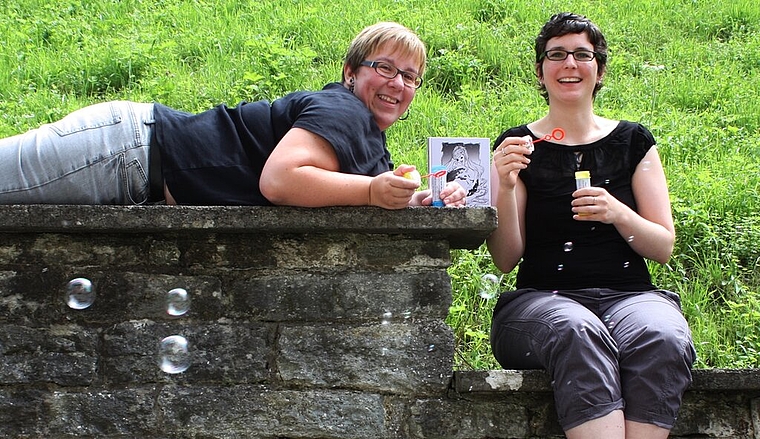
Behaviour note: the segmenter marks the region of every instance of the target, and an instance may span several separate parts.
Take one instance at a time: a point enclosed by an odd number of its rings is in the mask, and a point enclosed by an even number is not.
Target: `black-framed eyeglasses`
[[[359,63],[363,66],[372,67],[380,75],[386,78],[391,79],[395,78],[396,76],[400,74],[405,86],[417,89],[421,87],[423,80],[420,76],[415,73],[401,70],[389,63],[381,61],[370,61],[366,60]]]
[[[543,53],[543,57],[551,61],[562,61],[566,59],[568,55],[572,55],[575,60],[581,62],[590,62],[596,57],[597,53],[593,51],[587,50],[583,50],[569,51],[558,49],[554,49],[552,50],[548,50]]]

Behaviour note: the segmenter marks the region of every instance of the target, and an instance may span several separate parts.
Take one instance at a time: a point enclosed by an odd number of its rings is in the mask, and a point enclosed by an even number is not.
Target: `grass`
[[[610,45],[609,72],[597,101],[597,112],[606,117],[639,121],[649,127],[658,141],[669,182],[678,237],[674,254],[668,265],[650,264],[656,284],[681,294],[684,312],[692,328],[699,355],[697,367],[760,367],[760,95],[760,10],[753,0],[732,0],[717,3],[688,0],[622,0],[610,3],[590,0],[361,0],[339,3],[331,1],[133,0],[5,0],[0,7],[0,136],[9,136],[57,119],[89,103],[115,99],[159,102],[188,111],[200,111],[221,103],[234,104],[242,100],[274,99],[290,91],[317,88],[340,77],[343,52],[353,36],[365,26],[381,20],[398,21],[416,30],[429,47],[429,63],[424,85],[413,104],[410,118],[388,129],[389,143],[395,162],[426,167],[425,145],[428,136],[466,136],[494,138],[506,128],[539,118],[547,108],[536,90],[532,64],[532,41],[541,25],[552,13],[568,10],[587,15],[603,28]],[[514,273],[499,273],[484,247],[474,251],[454,251],[450,270],[455,296],[448,321],[457,335],[457,365],[462,368],[497,368],[488,345],[491,310],[494,304],[494,277],[502,290],[514,287]]]

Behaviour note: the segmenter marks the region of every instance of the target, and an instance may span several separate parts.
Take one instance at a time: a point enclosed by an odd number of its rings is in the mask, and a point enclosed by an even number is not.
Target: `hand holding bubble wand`
[[[562,140],[565,136],[565,131],[561,128],[556,128],[551,131],[551,133],[539,138],[535,140],[529,140],[526,145],[530,151],[530,152],[534,152],[534,144],[546,140],[554,140],[558,141]]]

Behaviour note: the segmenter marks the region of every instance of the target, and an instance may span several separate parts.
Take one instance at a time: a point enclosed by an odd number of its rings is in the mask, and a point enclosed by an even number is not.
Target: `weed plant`
[[[547,108],[536,89],[531,45],[540,27],[554,12],[571,11],[587,15],[603,28],[610,46],[609,71],[595,105],[600,116],[643,122],[656,136],[668,177],[678,238],[673,256],[667,265],[650,264],[656,285],[681,294],[683,309],[693,331],[699,357],[697,367],[760,367],[760,69],[760,10],[754,0],[703,1],[697,0],[620,0],[613,2],[580,0],[358,0],[351,2],[283,0],[3,0],[0,13],[0,136],[9,136],[59,118],[87,104],[107,100],[156,101],[194,113],[222,103],[233,105],[242,100],[274,99],[292,90],[315,89],[340,78],[342,55],[352,37],[365,26],[381,20],[398,21],[417,31],[429,48],[429,63],[424,85],[412,105],[410,118],[391,127],[387,134],[395,162],[426,167],[425,139],[430,136],[471,136],[495,138],[507,128],[537,119]],[[448,320],[457,335],[457,366],[464,368],[497,368],[489,349],[490,320],[496,291],[514,288],[514,273],[499,273],[484,247],[472,251],[453,251],[450,272],[455,295]]]

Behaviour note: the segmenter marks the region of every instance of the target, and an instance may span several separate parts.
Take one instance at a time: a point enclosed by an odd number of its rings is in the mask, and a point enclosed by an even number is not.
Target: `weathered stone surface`
[[[155,408],[155,398],[156,390],[152,388],[140,388],[138,389],[108,389],[71,392],[53,392],[46,400],[46,425],[42,431],[44,437],[104,437],[120,435],[135,437],[150,437],[160,430]]]
[[[87,386],[95,381],[98,358],[98,334],[93,330],[72,325],[31,328],[14,325],[0,325],[0,385],[40,383],[53,383],[63,386]]]
[[[165,387],[161,392],[158,399],[167,432],[182,432],[183,437],[194,437],[197,433],[203,437],[234,438],[280,438],[391,439],[386,433],[383,397],[377,394],[339,390],[331,391],[306,390],[302,391],[284,391],[258,387],[237,386],[232,388],[224,387],[189,388],[185,387]]]
[[[49,394],[46,390],[15,386],[0,386],[0,438],[30,438],[43,437],[42,433],[46,426],[47,420],[44,414],[45,404],[45,397]]]
[[[430,321],[413,322],[411,315],[408,321],[394,321],[390,315],[388,322],[362,326],[328,325],[283,326],[280,332],[277,362],[278,371],[284,382],[309,386],[358,389],[391,393],[414,394],[419,395],[444,393],[449,386],[453,359],[453,337],[449,328],[440,322]]]
[[[411,416],[409,420],[409,437],[416,439],[475,439],[500,438],[551,437],[549,432],[542,430],[536,432],[531,425],[532,416],[544,416],[543,420],[553,418],[553,405],[549,404],[543,407],[543,412],[531,413],[534,407],[529,407],[520,399],[504,399],[485,401],[473,401],[437,398],[437,399],[418,400],[411,408]]]
[[[760,370],[755,369],[735,370],[693,370],[693,382],[685,396],[678,420],[671,434],[671,438],[692,437],[760,439],[760,415],[757,409],[760,402]],[[518,404],[530,412],[541,412],[552,405],[553,396],[551,392],[550,379],[544,371],[495,370],[491,371],[455,371],[453,388],[457,396],[477,405],[488,405],[495,401],[522,401]],[[531,434],[523,437],[545,436],[557,433],[556,415],[552,409],[543,416],[531,416]]]
[[[168,324],[159,324],[149,321],[132,321],[116,325],[104,333],[102,368],[106,384],[133,385],[160,382],[176,382],[186,384],[213,382],[228,385],[232,384],[265,382],[270,378],[269,363],[274,354],[270,342],[274,336],[269,325],[258,323],[238,323],[234,324],[179,322]],[[178,334],[188,341],[189,367],[182,373],[174,375],[164,373],[160,368],[159,343],[163,338]]]
[[[404,209],[396,212],[370,208],[305,209],[150,206],[0,206],[0,438],[196,439],[479,439],[562,436],[553,407],[550,381],[543,371],[495,371],[453,372],[454,341],[451,329],[444,324],[451,301],[451,284],[447,272],[450,248],[477,248],[496,225],[495,209]],[[760,438],[760,377],[756,371],[697,371],[672,437]],[[189,344],[189,368],[166,373],[159,366],[159,341],[170,335],[183,335]],[[91,279],[97,296],[90,307],[76,311],[64,301],[66,283],[77,276]],[[189,312],[179,315],[167,314],[167,292],[175,288],[185,288],[191,299]]]
[[[354,232],[371,235],[403,235],[446,240],[454,248],[477,248],[494,229],[497,221],[495,208],[475,207],[463,209],[411,208],[392,211],[370,207],[295,208],[287,207],[178,206],[77,206],[27,205],[23,206],[3,206],[0,210],[0,231],[33,232],[135,233],[139,234],[176,231],[185,233],[202,232],[289,234],[350,233]]]
[[[396,316],[408,314],[425,318],[435,317],[445,319],[451,300],[451,281],[443,270],[432,271],[420,270],[403,273],[392,273],[340,270],[339,274],[320,272],[292,274],[284,273],[278,276],[252,276],[233,279],[228,287],[228,295],[237,301],[227,315],[238,315],[244,313],[253,318],[278,321],[351,320],[380,320],[386,312]]]

